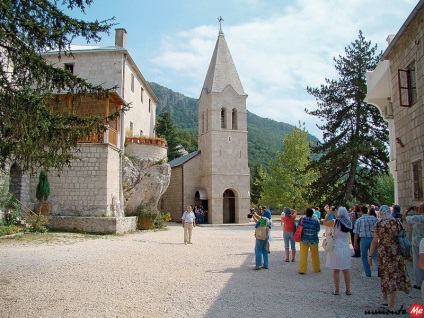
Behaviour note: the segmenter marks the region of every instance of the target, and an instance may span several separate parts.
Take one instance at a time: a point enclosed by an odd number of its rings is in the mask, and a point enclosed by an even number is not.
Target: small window
[[[423,183],[422,164],[422,160],[419,160],[412,163],[413,190],[413,194],[414,200],[420,201],[423,200]]]
[[[134,76],[135,75],[131,74],[131,91],[134,92]]]
[[[398,78],[399,92],[400,106],[405,107],[410,107],[417,102],[417,95],[415,63],[413,62],[405,69],[398,69]]]
[[[149,99],[149,101],[148,108],[150,114],[151,111],[151,99]]]
[[[143,87],[141,87],[141,102],[143,102],[143,97],[144,91]]]
[[[65,63],[64,65],[64,69],[72,73],[73,75],[74,73],[74,64],[72,63]]]

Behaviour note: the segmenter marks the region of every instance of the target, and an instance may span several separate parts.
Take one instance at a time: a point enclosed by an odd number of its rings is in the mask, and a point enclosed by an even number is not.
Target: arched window
[[[221,129],[225,129],[227,128],[226,125],[226,116],[227,118],[226,110],[225,108],[221,108]]]
[[[237,130],[238,129],[237,120],[237,111],[234,107],[232,110],[232,128],[233,130]]]

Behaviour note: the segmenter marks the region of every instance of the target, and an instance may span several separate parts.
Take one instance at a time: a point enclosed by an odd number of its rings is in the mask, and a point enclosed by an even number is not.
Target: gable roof
[[[206,93],[213,92],[221,92],[229,85],[240,95],[246,95],[243,88],[226,42],[225,37],[222,31],[220,30],[213,54],[208,70],[203,86],[202,91],[206,91]]]
[[[88,53],[111,52],[121,52],[127,56],[127,61],[133,68],[138,77],[140,78],[145,88],[149,93],[156,104],[160,101],[158,99],[153,91],[150,85],[146,80],[138,67],[135,63],[128,51],[124,48],[116,45],[114,46],[104,46],[82,45],[77,45],[71,44],[70,49],[67,53],[70,54]],[[49,50],[41,54],[44,55],[56,55],[60,52],[57,50]],[[59,53],[64,53],[63,51]]]
[[[199,154],[200,154],[200,150],[198,150],[193,152],[178,158],[174,159],[167,164],[169,164],[171,168],[176,167],[182,165],[190,160]]]

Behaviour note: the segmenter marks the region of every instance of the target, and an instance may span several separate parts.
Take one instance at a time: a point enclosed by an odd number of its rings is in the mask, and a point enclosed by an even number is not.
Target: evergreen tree
[[[388,151],[387,153],[388,137],[387,126],[376,107],[364,102],[366,94],[366,83],[365,72],[374,70],[379,60],[380,55],[376,54],[377,46],[371,46],[371,42],[366,41],[361,31],[359,31],[359,38],[345,49],[346,56],[339,56],[339,59],[334,58],[335,66],[340,78],[336,80],[325,79],[326,83],[319,88],[307,88],[308,93],[314,96],[317,101],[318,109],[313,111],[304,110],[309,114],[319,117],[325,123],[317,128],[323,131],[323,141],[313,148],[313,153],[319,154],[320,158],[312,163],[311,167],[319,170],[319,177],[312,187],[314,193],[313,197],[321,203],[326,202],[343,205],[353,200],[360,200],[361,194],[365,193],[370,189],[375,177],[381,173],[387,173]]]
[[[250,192],[251,202],[255,205],[259,204],[259,202],[261,202],[262,195],[264,188],[264,182],[266,177],[266,173],[262,164],[258,163],[253,170],[251,177],[251,187]]]
[[[312,169],[307,169],[310,162],[310,143],[308,140],[308,135],[304,128],[302,129],[296,127],[291,134],[285,136],[283,143],[283,149],[270,164],[270,173],[265,179],[264,189],[262,196],[261,203],[270,206],[275,206],[281,208],[285,206],[289,206],[295,209],[305,209],[308,205],[308,199],[311,184],[316,180],[316,172]]]
[[[170,113],[166,109],[162,109],[162,110],[157,119],[155,129],[157,136],[161,137],[166,139],[168,148],[168,160],[170,161],[180,156],[178,149],[179,144],[177,137],[177,132]]]
[[[178,144],[182,146],[188,153],[190,153],[197,150],[198,148],[198,141],[196,136],[192,133],[186,130],[182,130],[177,128],[177,136]]]
[[[93,85],[63,69],[55,67],[42,58],[42,52],[54,49],[65,55],[71,54],[70,49],[71,41],[76,37],[82,37],[88,42],[97,42],[101,39],[98,33],[109,32],[112,20],[88,22],[70,17],[57,7],[57,1],[3,0],[0,6],[0,126],[0,161],[3,166],[11,159],[18,161],[23,171],[34,170],[41,166],[61,168],[75,158],[73,152],[79,139],[104,131],[105,117],[80,118],[72,114],[56,114],[51,111],[52,92],[65,92],[74,97],[90,95],[94,98],[104,99],[110,91],[100,86]],[[67,0],[62,2],[70,9],[78,9],[82,11],[94,1],[91,0]],[[115,119],[120,113],[116,111],[107,118]]]

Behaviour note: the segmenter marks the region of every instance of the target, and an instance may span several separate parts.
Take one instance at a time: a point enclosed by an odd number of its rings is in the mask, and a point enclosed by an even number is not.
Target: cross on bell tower
[[[224,19],[220,16],[218,19],[219,25],[219,32],[222,33],[222,24],[221,26],[223,20],[224,22]]]

